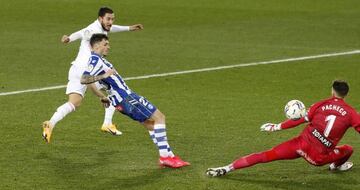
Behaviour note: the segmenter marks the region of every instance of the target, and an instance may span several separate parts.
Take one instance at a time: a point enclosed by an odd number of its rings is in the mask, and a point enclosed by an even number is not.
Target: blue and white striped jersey
[[[114,74],[107,78],[100,80],[99,83],[103,86],[104,86],[107,91],[114,106],[119,105],[121,101],[131,94],[132,92],[126,84],[120,75],[116,72],[116,74]],[[96,76],[104,74],[106,72],[111,69],[114,69],[113,65],[105,59],[99,55],[93,52],[92,53],[88,63],[88,69],[82,74],[87,75]]]

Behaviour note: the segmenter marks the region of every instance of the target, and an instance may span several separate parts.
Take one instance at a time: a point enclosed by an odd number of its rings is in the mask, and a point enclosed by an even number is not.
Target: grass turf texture
[[[88,92],[81,107],[58,124],[54,131],[52,142],[49,146],[41,140],[41,122],[51,117],[56,108],[66,100],[64,89],[0,97],[1,138],[0,143],[0,189],[212,189],[356,189],[360,187],[359,183],[360,172],[358,168],[360,157],[357,151],[360,147],[359,137],[351,128],[341,142],[353,145],[356,151],[351,159],[355,164],[352,171],[344,173],[329,173],[326,166],[318,168],[309,165],[302,159],[270,163],[235,172],[222,178],[209,178],[204,175],[206,168],[227,164],[239,156],[268,149],[298,134],[303,127],[271,134],[261,133],[258,127],[266,121],[279,122],[284,119],[282,107],[290,99],[301,99],[307,106],[329,95],[331,81],[336,78],[343,78],[349,81],[352,90],[347,101],[359,110],[358,62],[360,55],[353,55],[297,62],[293,64],[277,64],[133,81],[127,81],[130,88],[149,99],[167,116],[168,137],[175,152],[193,165],[179,170],[159,169],[156,164],[158,156],[156,149],[143,127],[119,114],[114,115],[114,122],[118,124],[125,135],[116,137],[101,133],[99,129],[103,119],[103,110],[94,96]],[[277,1],[161,1],[106,1],[102,3],[83,1],[44,1],[3,1],[0,12],[2,26],[0,30],[1,52],[0,92],[65,84],[69,65],[77,54],[78,42],[67,45],[60,44],[59,40],[62,34],[68,34],[84,27],[95,19],[97,9],[102,5],[110,5],[115,11],[118,24],[142,23],[146,27],[143,32],[110,34],[111,46],[110,60],[124,77],[267,60],[295,57],[359,49],[359,1],[303,1],[299,2]]]

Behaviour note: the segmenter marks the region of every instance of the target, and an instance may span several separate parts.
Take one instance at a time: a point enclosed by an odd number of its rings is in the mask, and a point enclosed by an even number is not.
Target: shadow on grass
[[[154,160],[154,166],[150,166],[145,163],[137,163],[133,166],[126,166],[127,162],[114,162],[113,157],[119,152],[115,151],[108,151],[104,152],[93,152],[94,157],[79,159],[69,158],[65,155],[57,156],[51,153],[45,152],[40,153],[33,158],[47,161],[47,165],[46,170],[51,170],[50,173],[47,189],[64,189],[62,188],[71,189],[92,189],[96,190],[105,189],[135,189],[149,185],[158,182],[160,178],[175,170],[166,168],[161,169],[156,166],[156,160]]]
[[[116,188],[121,189],[143,189],[147,187],[151,188],[150,189],[154,187],[153,183],[158,183],[163,177],[167,175],[167,173],[171,172],[173,169],[148,169],[140,170],[142,169],[139,169],[135,170],[131,170],[130,173],[133,173],[129,176],[116,177],[110,180],[109,180],[105,183],[100,183],[93,189],[112,189]],[[130,172],[128,171],[120,171],[123,172]]]

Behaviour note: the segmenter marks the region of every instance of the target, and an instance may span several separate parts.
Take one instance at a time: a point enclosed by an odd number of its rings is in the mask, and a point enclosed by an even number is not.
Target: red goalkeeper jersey
[[[328,99],[318,102],[312,105],[309,109],[306,116],[299,121],[287,121],[282,124],[282,128],[290,128],[306,121],[310,123],[306,127],[301,134],[307,141],[320,149],[324,150],[335,147],[344,135],[348,128],[353,127],[360,133],[360,115],[349,105],[341,98],[332,97]]]

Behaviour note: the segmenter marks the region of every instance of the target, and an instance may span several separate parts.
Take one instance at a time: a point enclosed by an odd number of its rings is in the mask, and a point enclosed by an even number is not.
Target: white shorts
[[[85,96],[86,88],[87,90],[87,85],[84,85],[80,83],[80,82],[82,75],[86,69],[75,65],[74,63],[70,68],[69,70],[68,77],[68,81],[66,90],[66,94],[68,95],[72,93],[75,93],[80,95],[83,97]],[[95,84],[98,89],[102,89],[103,88],[97,81]]]
[[[87,86],[80,83],[80,80],[83,73],[86,69],[87,68],[82,68],[77,66],[74,64],[70,67],[68,75],[68,82],[66,90],[66,94],[76,93],[79,94],[84,97],[87,87]]]

